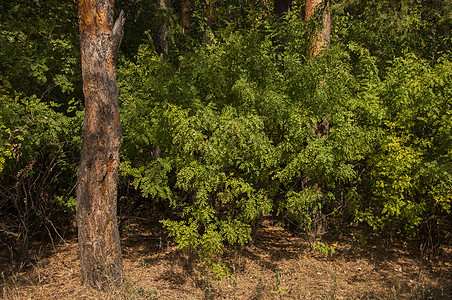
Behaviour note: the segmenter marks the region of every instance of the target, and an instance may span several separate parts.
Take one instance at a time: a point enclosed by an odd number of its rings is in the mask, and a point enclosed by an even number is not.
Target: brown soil
[[[123,222],[122,244],[126,278],[126,283],[119,289],[102,292],[80,285],[78,250],[76,241],[68,241],[55,246],[50,252],[38,251],[35,262],[31,268],[9,275],[7,267],[3,265],[0,297],[7,299],[452,299],[452,248],[445,249],[441,259],[429,263],[423,262],[411,254],[406,245],[387,246],[377,240],[367,241],[366,245],[356,245],[351,238],[331,239],[324,238],[324,243],[313,247],[315,239],[308,236],[297,237],[278,226],[270,219],[264,221],[252,244],[226,250],[222,258],[230,268],[231,277],[217,282],[200,269],[199,261],[191,262],[190,258],[162,236],[160,227],[144,218],[135,218]],[[334,249],[334,253],[326,258],[322,250]]]

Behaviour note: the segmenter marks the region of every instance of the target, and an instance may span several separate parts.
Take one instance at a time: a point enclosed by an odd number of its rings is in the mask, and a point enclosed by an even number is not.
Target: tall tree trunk
[[[168,57],[168,28],[166,24],[166,16],[165,17],[160,19],[165,20],[165,21],[160,24],[157,31],[155,37],[157,52],[163,56],[163,61],[167,61]],[[158,4],[160,8],[161,11],[166,15],[166,9],[168,8],[168,4],[169,0],[158,0]]]
[[[82,133],[83,139],[80,162],[77,173],[77,217],[81,270],[83,282],[99,289],[120,284],[123,276],[123,268],[117,219],[117,189],[119,158],[119,152],[121,140],[121,129],[118,99],[118,91],[116,79],[116,65],[118,50],[123,34],[124,17],[122,10],[119,17],[113,25],[114,11],[114,0],[79,0],[79,21],[83,83],[83,90],[85,98],[85,115]]]
[[[310,57],[314,57],[318,55],[322,49],[327,47],[330,41],[331,33],[331,15],[329,7],[329,0],[306,0],[306,21],[310,20],[316,9],[320,8],[320,5],[324,5],[322,21],[322,28],[317,31],[311,43]]]
[[[203,32],[203,42],[205,43],[209,43],[210,41],[210,35],[212,31],[213,25],[213,20],[214,16],[213,11],[214,13],[215,0],[205,0],[206,6],[204,9],[204,14],[206,22],[205,30]]]
[[[191,26],[190,13],[190,5],[189,1],[185,1],[181,3],[181,7],[180,24],[184,29],[188,28]]]
[[[328,47],[331,34],[331,16],[329,8],[329,0],[306,0],[306,13],[305,17],[307,21],[311,20],[312,16],[318,9],[322,8],[322,27],[317,30],[311,42],[309,58],[312,58],[318,55],[322,49]],[[315,235],[322,234],[327,228],[328,222],[327,218],[322,209],[318,209],[318,210],[310,212],[311,224],[309,231]],[[313,125],[318,138],[322,138],[322,136],[328,137],[330,124],[326,115],[325,114],[323,121],[316,124],[318,125]],[[324,193],[324,185],[320,180],[315,184],[317,191],[318,202],[320,201]],[[324,84],[322,79],[319,84],[320,85]]]

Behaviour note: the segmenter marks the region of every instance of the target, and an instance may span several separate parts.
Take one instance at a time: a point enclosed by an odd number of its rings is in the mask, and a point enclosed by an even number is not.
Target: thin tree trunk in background
[[[168,28],[164,21],[162,24],[160,24],[155,37],[157,49],[159,54],[160,53],[163,57],[163,61],[167,61],[168,57]],[[158,3],[161,10],[164,11],[167,9],[168,5],[168,0],[158,0]],[[166,20],[166,16],[164,19]]]
[[[204,15],[206,19],[206,25],[205,29],[203,33],[203,42],[207,44],[210,40],[209,34],[211,33],[213,25],[213,16],[214,18],[213,11],[214,13],[215,0],[205,0],[207,5],[205,9],[204,10]]]
[[[85,115],[82,133],[83,140],[81,152],[81,158],[77,173],[77,213],[78,235],[82,278],[84,283],[100,289],[121,284],[123,275],[123,268],[117,219],[117,189],[119,158],[119,152],[121,141],[121,129],[118,99],[118,91],[116,79],[116,65],[118,50],[123,34],[124,17],[122,12],[113,25],[114,0],[79,0],[79,21],[83,83],[83,90],[85,98]]]
[[[331,33],[331,15],[329,7],[329,0],[306,0],[306,21],[310,20],[316,9],[318,9],[322,4],[324,7],[323,11],[322,24],[322,28],[317,31],[311,43],[310,57],[314,57],[318,55],[322,49],[328,47],[330,41]]]
[[[213,14],[215,6],[215,0],[204,0],[206,5],[203,12],[206,21],[205,25],[206,25],[204,30],[202,34],[202,39],[204,43],[209,42],[209,31],[212,30],[214,14]],[[190,12],[190,1],[185,1],[181,3],[180,25],[185,29],[189,29],[191,25]]]
[[[181,8],[180,25],[184,28],[189,28],[191,25],[190,17],[189,10],[190,12],[189,2],[187,1],[181,3]]]
[[[306,13],[305,17],[306,21],[310,21],[313,15],[318,9],[322,9],[322,27],[317,30],[311,42],[310,49],[309,58],[312,58],[320,54],[321,50],[328,47],[330,41],[331,31],[331,14],[329,8],[329,0],[306,0]],[[309,231],[315,235],[324,233],[328,225],[327,219],[321,208],[310,212],[311,224]],[[317,136],[319,139],[329,135],[329,127],[330,125],[327,117],[325,114],[323,121],[316,124],[318,125],[313,125]],[[319,201],[323,197],[324,187],[322,182],[316,183],[317,195]],[[322,79],[319,84],[320,85],[324,84]]]

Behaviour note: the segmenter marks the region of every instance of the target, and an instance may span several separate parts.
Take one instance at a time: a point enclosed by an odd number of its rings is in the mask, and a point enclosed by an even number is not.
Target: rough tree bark
[[[317,31],[311,43],[310,57],[314,57],[318,55],[322,49],[327,47],[330,41],[331,33],[331,14],[329,8],[329,0],[306,0],[306,16],[305,14],[306,21],[309,21],[316,9],[320,7],[320,5],[324,5],[322,23],[322,28]]]
[[[162,55],[163,61],[167,61],[168,59],[168,28],[164,21],[162,24],[160,24],[155,35],[156,46],[158,53]],[[157,0],[159,6],[162,11],[164,11],[168,8],[168,4],[169,0]],[[164,19],[166,20],[166,16]]]
[[[124,16],[122,10],[118,19],[113,23],[114,0],[78,0],[82,71],[83,79],[83,90],[85,98],[85,116],[82,131],[83,142],[81,152],[81,158],[77,173],[77,213],[78,235],[82,278],[84,283],[100,289],[121,284],[123,275],[123,268],[117,219],[117,186],[121,132],[116,75],[116,65],[118,50],[123,34]]]

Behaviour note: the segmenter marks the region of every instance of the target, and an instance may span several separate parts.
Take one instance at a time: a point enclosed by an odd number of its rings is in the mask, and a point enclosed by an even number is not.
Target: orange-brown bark
[[[121,129],[119,114],[118,91],[116,80],[116,61],[118,49],[123,35],[122,28],[124,19],[122,11],[117,21],[113,23],[113,0],[79,0],[79,20],[83,85],[83,90],[85,98],[85,116],[82,131],[83,139],[80,162],[77,173],[77,219],[82,278],[85,283],[97,288],[101,288],[121,283],[123,275],[123,268],[117,219],[117,186]]]
[[[306,0],[306,13],[305,17],[308,22],[317,9],[319,9],[323,4],[322,21],[322,28],[317,31],[311,43],[310,57],[314,57],[318,55],[322,49],[328,47],[330,41],[331,31],[331,14],[329,8],[329,0]]]

